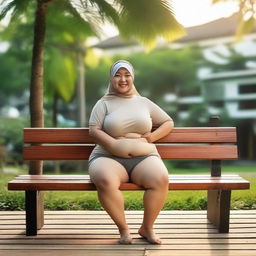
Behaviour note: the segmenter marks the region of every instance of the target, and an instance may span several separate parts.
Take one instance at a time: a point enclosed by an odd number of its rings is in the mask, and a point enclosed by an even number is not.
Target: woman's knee
[[[134,170],[131,177],[133,182],[146,188],[163,188],[168,186],[169,182],[168,171],[165,166],[161,159],[158,158],[153,156],[146,159],[139,164]]]
[[[90,168],[89,171],[91,181],[93,182],[97,189],[98,190],[103,190],[105,191],[119,188],[121,183],[121,178],[114,172],[113,172],[106,170]]]
[[[91,178],[93,183],[94,183],[97,189],[97,190],[106,191],[114,189],[118,189],[120,185],[120,181],[116,180],[118,179],[114,179],[111,177],[107,177],[104,175],[102,176],[98,175],[97,177],[93,177]]]
[[[167,189],[169,185],[169,182],[168,173],[164,172],[152,172],[149,170],[148,172],[144,171],[142,175],[141,173],[138,180],[135,176],[132,180],[135,183],[137,183],[142,186],[146,189]]]
[[[156,174],[152,183],[152,186],[156,188],[164,188],[168,187],[169,182],[168,173],[167,175],[164,171],[163,173],[159,173],[157,176]]]
[[[91,180],[95,185],[97,189],[106,190],[113,189],[117,189],[121,186],[119,185],[123,182],[126,182],[129,178],[126,172],[122,166],[118,163],[111,159],[105,158],[100,158],[92,162],[92,163],[89,168],[89,173]]]

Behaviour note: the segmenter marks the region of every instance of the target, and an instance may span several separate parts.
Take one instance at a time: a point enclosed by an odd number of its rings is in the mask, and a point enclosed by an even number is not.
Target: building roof
[[[238,23],[238,14],[236,13],[226,18],[221,18],[201,25],[189,27],[185,28],[187,35],[180,39],[175,41],[175,43],[186,43],[193,42],[210,39],[214,39],[218,38],[234,36],[235,34]],[[109,49],[114,48],[125,47],[139,44],[134,40],[130,40],[126,41],[122,40],[119,36],[115,36],[105,40],[93,46],[94,47],[104,49]],[[256,29],[253,30],[256,32]]]
[[[198,26],[194,26],[186,28],[187,35],[180,39],[176,41],[178,42],[190,42],[209,39],[213,39],[223,37],[232,36],[235,34],[238,23],[238,14],[233,14],[233,15],[227,18],[222,18],[203,24]]]

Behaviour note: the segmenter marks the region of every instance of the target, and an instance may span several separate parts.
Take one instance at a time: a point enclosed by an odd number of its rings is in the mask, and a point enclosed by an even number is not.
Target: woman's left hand
[[[146,132],[148,133],[143,134],[141,137],[146,139],[148,143],[152,143],[152,133],[150,132]]]
[[[167,135],[172,131],[174,125],[172,120],[168,120],[165,122],[152,132],[147,132],[140,137],[147,139],[148,143],[153,143],[158,140]]]

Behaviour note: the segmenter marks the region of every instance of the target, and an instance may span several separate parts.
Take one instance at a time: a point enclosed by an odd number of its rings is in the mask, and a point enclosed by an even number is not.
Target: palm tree
[[[132,1],[121,0],[115,1],[116,5],[113,5],[103,0],[53,0],[37,0],[33,1],[29,0],[3,0],[0,6],[1,10],[0,15],[0,19],[4,17],[11,9],[13,20],[23,14],[30,4],[34,4],[36,9],[34,27],[34,39],[32,57],[32,64],[30,84],[30,113],[31,127],[44,127],[43,104],[43,88],[44,67],[43,63],[44,59],[44,46],[46,27],[47,6],[53,3],[60,4],[65,4],[66,8],[74,12],[78,10],[82,17],[92,25],[96,32],[99,32],[97,24],[101,21],[107,20],[115,24],[123,37],[128,38],[134,37],[143,43],[149,46],[153,45],[157,36],[162,36],[170,40],[175,39],[183,34],[182,26],[177,22],[172,12],[171,6],[167,0],[148,0]],[[30,163],[30,174],[38,173],[42,173],[42,163],[36,162]]]

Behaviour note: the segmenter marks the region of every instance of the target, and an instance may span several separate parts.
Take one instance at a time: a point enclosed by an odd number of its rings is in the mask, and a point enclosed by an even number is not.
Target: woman
[[[120,60],[113,64],[110,70],[110,81],[107,94],[100,99],[95,105],[90,116],[89,125],[90,134],[95,140],[97,144],[92,153],[89,159],[89,171],[90,177],[97,189],[100,202],[118,227],[120,234],[119,242],[122,244],[128,244],[133,243],[125,217],[123,196],[119,188],[121,184],[129,181],[129,180],[145,189],[144,197],[143,201],[144,205],[144,216],[143,221],[138,233],[152,244],[160,244],[161,241],[154,232],[153,225],[157,217],[165,202],[168,191],[168,172],[159,155],[153,142],[154,142],[170,133],[173,127],[173,121],[161,108],[148,99],[139,95],[134,85],[134,71],[132,66],[128,61]],[[151,133],[152,126],[159,127]]]

